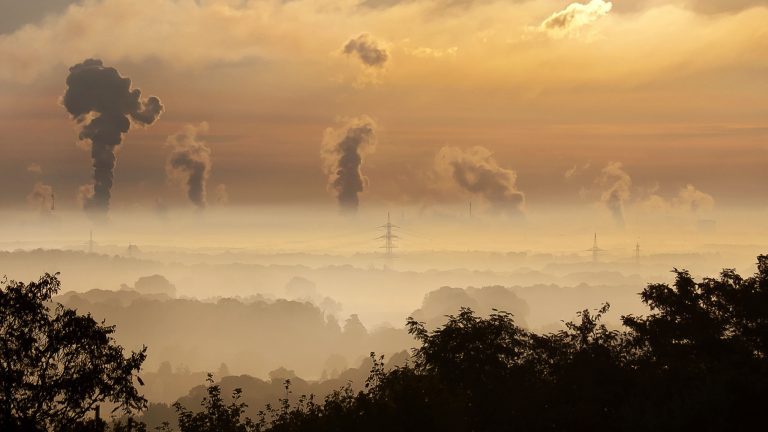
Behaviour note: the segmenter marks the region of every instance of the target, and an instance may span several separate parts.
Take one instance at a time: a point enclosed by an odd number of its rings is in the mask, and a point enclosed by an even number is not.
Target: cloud
[[[632,182],[631,178],[624,170],[622,163],[618,162],[609,162],[601,171],[598,182],[602,189],[601,201],[604,206],[609,209],[617,225],[623,227],[625,222],[624,219],[624,209],[626,201],[630,198]]]
[[[693,185],[689,184],[679,191],[678,195],[675,199],[675,203],[678,207],[687,209],[695,213],[701,211],[707,211],[712,209],[715,204],[714,198],[710,195],[697,189]]]
[[[768,7],[768,1],[764,0],[689,0],[685,3],[695,10],[702,13],[708,14],[733,13],[754,7]]]
[[[380,42],[376,41],[370,34],[364,33],[347,41],[343,47],[342,52],[347,55],[355,55],[365,66],[375,68],[381,68],[386,64],[390,57],[390,55]]]
[[[569,181],[578,176],[591,167],[591,163],[589,162],[582,164],[576,164],[572,167],[565,171],[564,175],[565,179]]]
[[[324,170],[329,177],[329,187],[335,191],[339,206],[344,210],[356,211],[359,205],[359,193],[363,192],[368,183],[368,179],[363,175],[361,169],[365,155],[370,153],[375,149],[377,125],[374,120],[367,116],[341,120],[339,127],[326,129],[321,145],[321,156]]]
[[[574,35],[578,35],[581,29],[588,26],[609,13],[613,6],[612,2],[607,2],[603,0],[591,0],[585,4],[575,2],[570,4],[564,9],[554,13],[542,22],[540,26],[541,30],[556,38]]]
[[[517,214],[521,213],[525,198],[524,194],[516,188],[517,175],[515,171],[501,167],[494,158],[492,153],[484,147],[476,146],[465,150],[455,147],[442,147],[434,159],[435,170],[440,176],[450,178],[454,184],[467,193],[481,198],[495,210],[510,214]]]
[[[212,164],[211,157],[211,151],[206,142],[201,139],[199,135],[208,131],[209,127],[205,121],[197,125],[186,125],[178,132],[168,137],[166,144],[171,150],[166,162],[166,171],[168,178],[180,181],[186,188],[188,199],[201,210],[207,206],[207,183],[210,173]]]
[[[92,200],[94,193],[94,184],[86,184],[78,187],[76,195],[76,200],[78,204],[81,208],[85,208],[88,202]]]
[[[140,90],[132,87],[130,78],[122,77],[115,68],[105,67],[100,59],[87,59],[71,67],[66,82],[67,88],[61,102],[67,111],[80,127],[79,140],[90,140],[94,171],[93,176],[93,194],[84,202],[86,210],[106,213],[109,207],[113,182],[113,173],[116,159],[115,148],[122,143],[122,137],[129,129],[132,123],[146,126],[158,119],[164,108],[156,96],[142,99]]]
[[[406,50],[409,54],[415,57],[424,58],[441,58],[448,57],[452,58],[457,56],[458,51],[458,47],[454,46],[446,49],[442,49],[423,47],[419,47],[414,49]]]
[[[30,163],[26,168],[27,172],[33,173],[36,174],[41,175],[43,172],[41,165],[40,165],[36,163]]]
[[[690,183],[685,186],[679,189],[676,195],[668,199],[656,193],[652,193],[643,199],[638,205],[643,209],[650,212],[681,212],[698,213],[710,211],[715,207],[715,200],[711,195],[700,190]]]

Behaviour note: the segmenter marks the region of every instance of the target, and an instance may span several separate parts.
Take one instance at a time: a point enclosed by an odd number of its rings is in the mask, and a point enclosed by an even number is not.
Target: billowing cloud
[[[692,212],[696,212],[710,210],[714,207],[715,202],[714,198],[710,195],[697,189],[697,188],[690,184],[688,184],[679,191],[678,195],[675,199],[675,204],[679,207],[690,210]]]
[[[561,37],[578,34],[581,29],[593,23],[605,15],[609,13],[613,6],[612,2],[607,2],[603,0],[591,0],[586,4],[575,2],[570,4],[564,9],[554,13],[542,22],[540,29],[555,37]]]
[[[37,210],[44,212],[52,211],[54,197],[53,188],[49,185],[39,181],[34,184],[32,191],[27,196],[27,202]]]
[[[81,208],[85,208],[88,202],[93,198],[94,192],[94,184],[85,184],[79,186],[76,193],[76,201]]]
[[[347,55],[352,55],[357,57],[366,67],[382,68],[387,62],[390,57],[389,53],[382,43],[377,41],[369,34],[364,33],[347,41],[343,47],[342,52]]]
[[[326,129],[321,146],[321,156],[324,170],[329,178],[329,186],[336,194],[337,200],[342,210],[356,211],[359,205],[359,195],[366,188],[368,181],[361,170],[365,155],[375,150],[377,125],[374,120],[367,116],[360,117],[343,120],[338,127]]]
[[[513,170],[501,167],[487,148],[476,146],[465,150],[455,147],[442,147],[435,158],[435,170],[443,176],[451,179],[453,183],[462,190],[482,199],[496,210],[511,214],[517,214],[521,212],[525,197],[516,187],[517,174]]]
[[[121,76],[115,68],[105,67],[100,59],[88,59],[71,67],[66,82],[67,88],[62,100],[63,105],[71,116],[81,127],[78,139],[90,141],[94,172],[93,177],[93,193],[85,202],[85,209],[103,213],[108,210],[113,182],[113,172],[116,160],[115,149],[122,141],[122,135],[128,131],[132,122],[142,125],[150,125],[157,119],[164,109],[158,98],[153,96],[142,100],[140,89],[131,89],[131,79]]]
[[[639,203],[640,207],[648,211],[659,212],[664,212],[677,211],[693,213],[699,213],[712,210],[715,205],[715,200],[711,195],[700,190],[690,183],[684,187],[680,188],[676,195],[671,198],[665,198],[655,192],[648,195]]]
[[[178,132],[168,137],[166,144],[172,149],[166,161],[166,173],[170,179],[179,181],[185,186],[188,198],[196,206],[201,209],[205,208],[207,204],[207,183],[211,168],[211,150],[205,141],[198,136],[208,131],[209,127],[207,123],[203,122],[197,125],[186,125]]]
[[[631,178],[624,170],[622,163],[618,162],[609,162],[601,171],[598,182],[602,189],[601,201],[610,211],[617,225],[623,228],[624,224],[624,210],[625,204],[630,197],[632,182]]]

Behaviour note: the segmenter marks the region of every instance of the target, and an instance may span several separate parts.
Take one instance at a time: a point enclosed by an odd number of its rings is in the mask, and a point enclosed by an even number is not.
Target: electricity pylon
[[[400,238],[393,233],[393,228],[399,228],[399,226],[392,224],[390,218],[390,214],[388,211],[387,218],[387,223],[377,228],[384,228],[384,234],[376,239],[383,239],[385,244],[379,248],[385,249],[385,255],[388,259],[393,257],[393,249],[398,248],[394,243],[395,239]]]
[[[585,250],[591,252],[592,252],[592,261],[597,263],[598,259],[598,253],[604,251],[604,249],[600,249],[598,246],[596,232],[594,235],[593,247],[590,249]]]

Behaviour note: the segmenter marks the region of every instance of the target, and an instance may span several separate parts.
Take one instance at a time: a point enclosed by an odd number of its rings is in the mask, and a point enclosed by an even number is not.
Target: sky
[[[270,205],[337,207],[345,211],[374,206],[406,206],[434,211],[472,201],[477,211],[516,219],[547,208],[599,208],[621,227],[628,212],[691,214],[707,219],[707,212],[768,208],[768,0],[584,0],[577,2],[554,0],[346,0],[340,1],[134,0],[0,0],[0,209],[46,211],[54,193],[57,208],[77,211],[99,207],[111,211]],[[131,125],[116,146],[112,186],[108,187],[94,177],[90,131],[96,118],[118,105],[97,101],[93,112],[82,112],[64,103],[64,94],[83,95],[69,79],[87,59],[100,59],[99,74],[112,67],[141,94],[123,92],[133,108],[119,112]],[[99,195],[100,183],[110,194]]]

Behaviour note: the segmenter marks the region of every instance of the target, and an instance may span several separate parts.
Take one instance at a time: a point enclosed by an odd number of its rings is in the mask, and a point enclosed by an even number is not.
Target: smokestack
[[[366,115],[361,117],[346,120],[339,128],[328,128],[325,132],[321,148],[321,156],[323,160],[324,168],[329,177],[329,187],[335,191],[338,203],[342,210],[355,212],[359,205],[359,193],[363,192],[368,182],[361,170],[364,155],[373,151],[376,143],[376,123]]]
[[[93,178],[93,193],[84,200],[84,209],[105,214],[109,208],[115,163],[115,147],[121,144],[123,134],[129,131],[132,122],[145,126],[155,122],[163,110],[163,106],[158,98],[153,96],[142,100],[140,89],[131,89],[131,79],[121,76],[115,68],[105,67],[100,59],[88,59],[71,67],[66,82],[67,88],[61,102],[80,127],[79,140],[90,140],[94,171]]]

